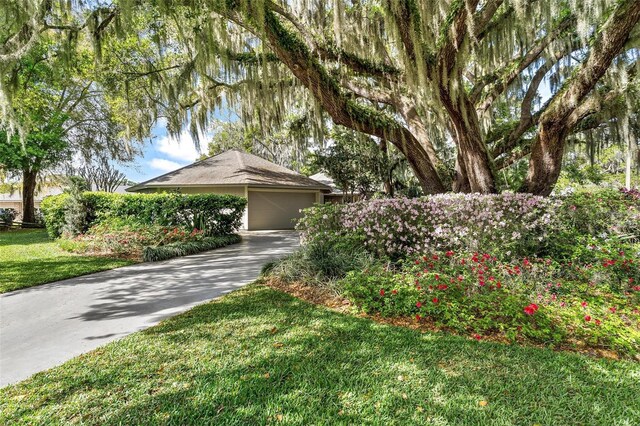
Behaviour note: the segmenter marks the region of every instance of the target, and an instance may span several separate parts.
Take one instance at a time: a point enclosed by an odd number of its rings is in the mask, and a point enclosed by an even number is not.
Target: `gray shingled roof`
[[[316,189],[329,192],[332,188],[298,173],[251,154],[236,150],[229,150],[215,156],[211,157],[130,187],[127,191],[133,192],[148,188],[165,188],[203,186],[230,186],[247,185],[257,187],[297,188],[302,189]]]

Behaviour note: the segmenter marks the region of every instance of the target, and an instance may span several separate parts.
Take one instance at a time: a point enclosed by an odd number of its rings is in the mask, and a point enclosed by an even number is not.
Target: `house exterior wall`
[[[0,200],[0,208],[10,208],[16,210],[17,214],[17,218],[21,219],[22,215],[22,200]],[[34,202],[34,207],[37,211],[40,208],[41,200],[37,199]]]

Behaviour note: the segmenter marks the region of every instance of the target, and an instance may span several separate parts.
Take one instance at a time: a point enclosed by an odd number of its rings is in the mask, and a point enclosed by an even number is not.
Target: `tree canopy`
[[[629,115],[636,112],[639,0],[558,0],[334,0],[330,1],[218,0],[121,0],[105,5],[101,2],[72,7],[65,1],[28,0],[25,10],[3,7],[11,1],[1,0],[0,6],[18,19],[0,21],[0,73],[32,46],[36,34],[51,30],[68,38],[81,31],[90,31],[101,60],[109,63],[107,88],[126,94],[120,107],[139,111],[126,125],[140,133],[159,117],[166,117],[173,133],[189,122],[193,134],[210,124],[213,111],[222,106],[238,109],[243,121],[266,128],[282,122],[293,107],[308,110],[320,130],[325,119],[392,144],[406,157],[426,194],[445,191],[450,177],[455,191],[492,192],[501,189],[500,171],[510,167],[525,171],[519,190],[548,195],[558,178],[568,138],[596,128],[617,127],[616,137],[630,139]],[[11,87],[2,86],[4,103],[11,95]],[[11,114],[5,112],[5,122],[10,122]]]

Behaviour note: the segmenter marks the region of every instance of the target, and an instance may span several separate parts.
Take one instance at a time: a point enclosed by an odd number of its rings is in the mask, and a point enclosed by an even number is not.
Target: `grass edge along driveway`
[[[49,238],[45,230],[39,229],[26,229],[13,231],[0,232],[0,293],[5,293],[11,291],[57,281],[132,264],[135,261],[103,257],[77,255],[62,250],[57,243]]]
[[[365,319],[333,312],[266,287],[254,284],[94,351],[0,391],[0,424],[64,424],[72,422],[91,424],[383,424],[526,425],[609,425],[640,424],[640,363],[597,359],[575,354],[471,340],[462,337],[427,333],[381,324]]]

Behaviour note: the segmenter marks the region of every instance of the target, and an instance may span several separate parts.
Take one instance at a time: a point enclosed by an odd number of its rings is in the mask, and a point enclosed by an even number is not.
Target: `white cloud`
[[[161,138],[154,144],[155,150],[166,155],[170,158],[184,162],[194,162],[200,154],[196,149],[194,141],[188,132],[184,131],[179,135],[177,140],[172,138],[168,135]]]
[[[164,159],[156,158],[152,158],[149,162],[150,167],[161,171],[166,173],[182,167],[182,165],[176,162]]]

